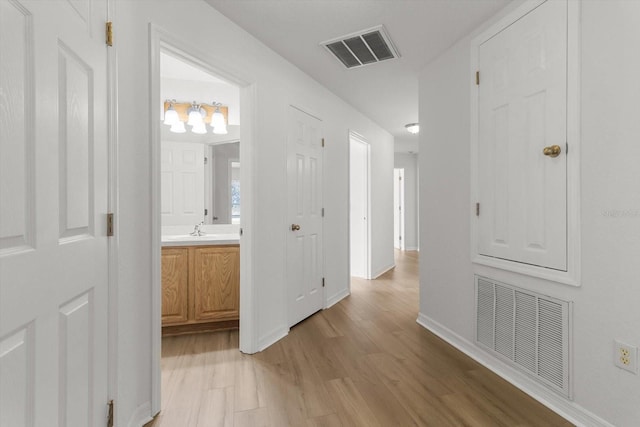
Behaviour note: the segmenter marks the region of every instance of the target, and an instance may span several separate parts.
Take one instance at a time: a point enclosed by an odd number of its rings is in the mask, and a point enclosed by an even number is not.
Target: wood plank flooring
[[[571,426],[568,422],[418,325],[418,273],[417,252],[396,252],[396,268],[375,281],[353,279],[351,296],[295,326],[287,337],[257,355],[243,355],[238,350],[238,331],[229,331],[163,338],[162,355],[162,412],[146,427],[203,427],[226,426],[268,427],[401,426]]]

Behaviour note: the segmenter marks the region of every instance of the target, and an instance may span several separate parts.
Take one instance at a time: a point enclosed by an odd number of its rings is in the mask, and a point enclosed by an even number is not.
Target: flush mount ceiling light
[[[336,38],[320,43],[323,46],[331,53],[347,68],[354,68],[383,61],[401,57],[385,29],[382,25],[381,25]]]
[[[411,124],[406,124],[405,127],[409,133],[414,134],[420,133],[419,132],[419,123],[409,123]]]
[[[214,102],[211,104],[199,104],[195,102],[190,103],[186,102],[178,102],[175,100],[168,100],[164,102],[164,124],[170,126],[170,131],[174,133],[186,133],[185,123],[191,126],[192,133],[201,134],[207,133],[206,123],[211,125],[214,134],[227,134],[227,126],[228,108],[219,103]]]

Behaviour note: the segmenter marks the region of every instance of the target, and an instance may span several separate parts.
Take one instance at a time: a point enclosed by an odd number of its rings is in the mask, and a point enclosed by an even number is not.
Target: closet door
[[[566,152],[567,130],[567,1],[553,1],[545,2],[479,46],[478,144],[478,191],[479,203],[478,252],[484,255],[563,271],[567,271],[567,169]]]

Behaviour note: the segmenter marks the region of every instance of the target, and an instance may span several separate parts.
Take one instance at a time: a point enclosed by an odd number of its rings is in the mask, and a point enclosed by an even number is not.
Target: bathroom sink
[[[195,236],[188,234],[182,235],[163,235],[161,239],[163,244],[168,243],[201,244],[222,244],[239,243],[239,234],[208,234],[201,236]]]

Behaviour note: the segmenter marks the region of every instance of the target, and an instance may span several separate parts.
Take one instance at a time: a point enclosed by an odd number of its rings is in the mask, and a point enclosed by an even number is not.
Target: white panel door
[[[369,193],[369,144],[354,137],[350,137],[350,144],[350,266],[350,273],[352,277],[369,278],[369,233],[368,229]]]
[[[288,192],[287,255],[288,323],[292,326],[323,308],[324,300],[323,283],[323,243],[322,198],[323,162],[321,121],[293,107],[289,107],[288,120],[288,149],[287,170]]]
[[[163,141],[161,151],[161,220],[163,226],[174,225],[196,225],[204,220],[205,199],[204,182],[204,155],[205,145],[198,143],[190,143]]]
[[[106,425],[107,380],[107,269],[108,259],[106,231],[107,195],[107,115],[105,22],[106,0],[43,1],[0,0],[0,427],[59,426],[81,427]]]
[[[480,74],[479,99],[478,192],[480,206],[478,246],[479,254],[565,271],[567,267],[567,166],[565,148],[567,139],[567,1],[555,0],[546,2],[479,46],[479,70]],[[561,147],[561,155],[554,157],[543,154],[543,149],[554,145]]]

